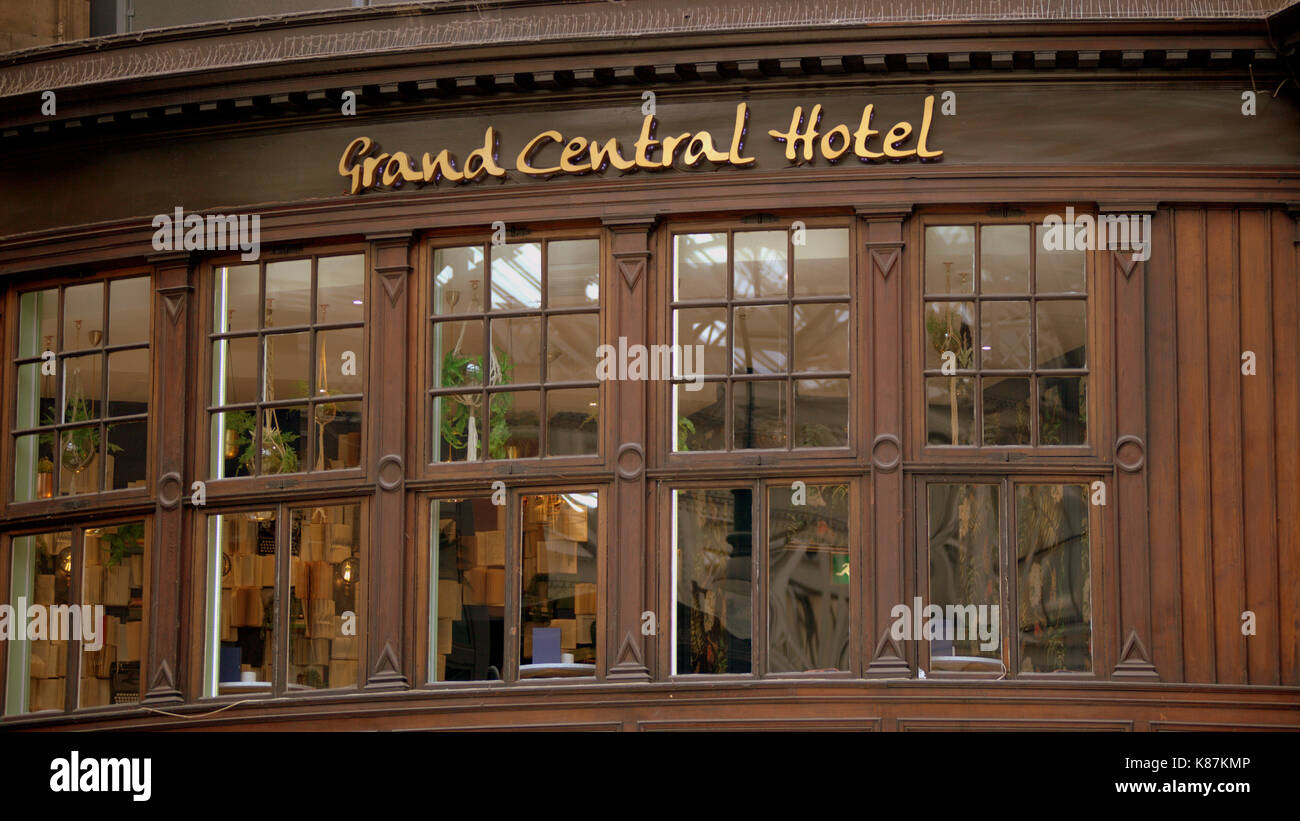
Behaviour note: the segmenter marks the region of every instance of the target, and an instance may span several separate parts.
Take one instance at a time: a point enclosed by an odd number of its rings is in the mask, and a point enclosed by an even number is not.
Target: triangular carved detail
[[[887,255],[880,250],[872,249],[870,253],[871,260],[884,279],[888,279],[891,272],[899,257],[900,253],[899,249],[895,248],[890,252]]]
[[[150,684],[150,691],[159,690],[175,690],[175,685],[174,676],[167,659],[161,660]]]
[[[185,295],[180,293],[171,293],[163,295],[163,304],[169,318],[174,325],[178,320],[185,303]]]
[[[396,306],[398,300],[402,293],[406,277],[403,271],[386,273],[381,275],[381,281],[392,306]]]
[[[1113,673],[1115,677],[1159,680],[1159,675],[1151,661],[1148,653],[1136,630],[1131,629],[1120,653],[1120,659]]]
[[[366,685],[367,690],[407,689],[410,684],[400,670],[400,665],[395,651],[390,643],[386,642]]]
[[[618,680],[631,680],[650,681],[649,672],[644,663],[642,653],[638,642],[631,631],[627,631],[615,657],[615,664],[609,669],[608,678]]]
[[[646,259],[642,257],[630,259],[620,259],[617,261],[618,267],[629,289],[634,290],[640,278],[646,267]]]
[[[886,626],[877,644],[871,661],[865,674],[867,678],[911,678],[911,669],[904,656],[902,648],[897,639],[892,638],[890,627]]]
[[[1131,254],[1127,254],[1116,250],[1113,253],[1115,260],[1119,265],[1126,278],[1130,278],[1137,265],[1137,260],[1133,259]]]

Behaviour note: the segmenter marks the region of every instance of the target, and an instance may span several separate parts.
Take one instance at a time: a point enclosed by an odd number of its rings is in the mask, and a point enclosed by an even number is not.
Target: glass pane
[[[56,318],[58,307],[58,289],[24,292],[20,299],[19,344],[19,357],[38,357],[45,351],[55,351],[57,346],[57,329]]]
[[[933,445],[972,445],[974,421],[974,379],[954,377],[926,378],[927,443]]]
[[[751,672],[752,612],[752,491],[745,489],[728,490],[673,490],[674,546],[672,568],[676,602],[673,624],[673,673],[745,674]]]
[[[599,409],[599,389],[589,388],[557,390],[547,390],[548,419],[547,424],[548,455],[570,455],[593,454],[598,453]]]
[[[463,247],[439,249],[434,252],[433,272],[434,278],[433,312],[438,315],[481,312],[485,310],[483,280],[483,246],[467,246]]]
[[[674,386],[675,452],[718,450],[725,450],[725,382],[699,382],[688,384],[678,384]]]
[[[788,251],[788,231],[743,231],[734,233],[735,271],[734,297],[739,298],[786,296],[787,291]]]
[[[58,486],[60,495],[73,495],[99,492],[100,459],[100,432],[98,426],[70,428],[60,434],[60,462],[61,468]]]
[[[799,372],[814,371],[849,371],[849,305],[844,303],[829,304],[794,305],[794,370]]]
[[[273,605],[276,579],[276,513],[272,510],[208,516],[208,591],[204,693],[209,696],[232,694],[246,695],[271,692],[277,628]]]
[[[913,623],[920,618],[924,635],[911,636],[912,640],[930,640],[931,669],[988,672],[1002,672],[999,555],[999,488],[995,485],[967,485],[929,484],[928,491],[929,565],[929,601],[923,614],[911,614]]]
[[[988,445],[1005,445],[1026,444],[1030,442],[1029,378],[996,378],[984,377],[983,382],[983,444]]]
[[[599,274],[599,241],[594,239],[587,240],[555,241],[549,243],[547,249],[548,307],[559,307],[598,306],[600,297]]]
[[[121,416],[147,412],[150,387],[149,373],[150,351],[146,348],[137,349],[110,353],[108,357],[109,369],[108,389],[109,393],[107,416]]]
[[[437,681],[478,681],[502,679],[504,666],[505,540],[505,505],[494,505],[489,497],[467,499],[437,500],[432,501],[432,531],[435,535],[431,546],[430,565],[434,570],[430,588],[430,626],[429,679]]]
[[[311,332],[267,335],[264,339],[265,351],[264,371],[265,375],[264,401],[304,398],[309,396],[310,388],[308,380],[312,377]]]
[[[1084,250],[1048,250],[1045,245],[1046,229],[1040,224],[1036,229],[1037,238],[1036,247],[1035,290],[1040,293],[1054,293],[1075,292],[1082,293],[1086,291],[1086,256]]]
[[[61,422],[66,423],[83,422],[99,418],[101,411],[101,402],[103,354],[92,354],[83,356],[69,357],[63,360],[62,364],[64,381],[64,406]]]
[[[599,518],[596,492],[527,496],[521,497],[523,546],[522,557],[520,679],[595,674],[598,604]]]
[[[259,398],[258,390],[259,346],[257,337],[240,337],[214,341],[213,346],[212,374],[213,378],[212,399],[213,405],[222,405],[257,402]]]
[[[44,433],[15,437],[15,486],[14,501],[19,502],[53,498],[54,489],[54,433]]]
[[[1016,487],[1016,531],[1017,535],[1020,668],[1022,672],[1044,672],[1091,671],[1091,602],[1088,488],[1082,485],[1024,485]]]
[[[491,266],[492,310],[511,310],[527,308],[539,308],[541,304],[541,243],[529,243],[507,244],[491,248]]]
[[[356,395],[365,392],[365,369],[364,328],[357,327],[317,332],[317,342],[316,395]]]
[[[309,432],[307,428],[308,415],[307,407],[281,407],[262,411],[260,415],[262,420],[260,451],[256,472],[262,475],[303,471],[308,443]],[[242,472],[250,472],[253,451],[250,446],[240,456],[249,460]],[[252,413],[246,417],[249,429],[244,435],[247,441],[252,442]]]
[[[930,226],[925,229],[925,292],[933,294],[974,293],[974,281],[972,275],[974,268],[974,226]]]
[[[547,381],[595,381],[597,377],[596,369],[597,359],[596,353],[599,342],[599,318],[597,314],[549,316],[547,320]]]
[[[489,384],[516,384],[537,383],[541,381],[540,361],[541,357],[541,318],[537,316],[491,320],[491,343],[492,357],[487,370]]]
[[[58,383],[55,376],[41,374],[43,363],[35,362],[17,367],[17,429],[22,429],[56,424],[60,421],[56,406],[55,390]]]
[[[315,460],[314,470],[333,470],[360,467],[362,403],[357,401],[317,403],[313,408],[313,427],[315,438]]]
[[[484,377],[482,360],[483,344],[483,322],[479,320],[439,322],[433,325],[434,362],[433,385],[441,387],[458,387],[464,385],[482,385]]]
[[[696,375],[713,376],[726,374],[727,328],[727,309],[722,307],[674,310],[674,339],[681,356],[680,369],[683,375],[691,376]]]
[[[848,379],[828,379],[824,380],[796,380],[794,384],[795,447],[842,447],[848,445],[849,411],[848,399],[849,383]]]
[[[67,681],[68,639],[62,632],[56,637],[47,627],[45,638],[8,642],[8,713],[64,710]],[[44,608],[71,604],[72,534],[69,530],[13,538],[11,543],[12,559],[12,603],[22,596],[29,604]],[[25,688],[26,698],[20,701],[16,697]]]
[[[107,429],[108,451],[106,466],[105,489],[145,488],[146,484],[147,456],[147,421],[139,421],[109,425]]]
[[[64,291],[63,340],[63,351],[69,351],[102,346],[104,337],[103,316],[105,290],[103,281],[67,287]]]
[[[110,305],[108,344],[115,345],[147,343],[149,339],[151,309],[150,290],[150,281],[148,277],[137,277],[133,278],[114,280],[109,283]]]
[[[94,640],[87,634],[83,639],[79,707],[87,707],[137,703],[141,693],[141,666],[145,653],[144,642],[147,638],[142,617],[146,571],[143,521],[119,525],[87,529],[84,534],[83,554],[82,601],[85,605],[103,607],[103,617]]]
[[[735,331],[733,346],[733,372],[740,374],[760,374],[783,373],[788,369],[788,347],[787,305],[771,306],[739,307],[734,309]]]
[[[733,447],[738,449],[783,448],[787,446],[786,429],[787,414],[786,401],[786,383],[782,381],[742,381],[733,383],[734,428]]]
[[[1037,345],[1038,367],[1043,369],[1082,368],[1087,365],[1086,357],[1087,337],[1086,304],[1083,300],[1062,300],[1058,301],[1040,301],[1037,305]]]
[[[769,488],[768,529],[768,625],[769,671],[774,672],[807,672],[849,669],[851,632],[849,536],[849,485],[807,485],[804,498],[796,499],[790,486]]]
[[[216,283],[213,310],[213,327],[215,333],[257,329],[258,323],[259,265],[245,265],[217,268],[215,272]]]
[[[265,327],[269,329],[311,324],[311,259],[267,263],[266,268],[266,286]]]
[[[289,659],[287,680],[289,689],[331,689],[355,687],[358,683],[359,637],[364,631],[358,605],[363,583],[361,560],[362,531],[358,504],[295,509],[291,511],[291,547],[289,585]]]
[[[1087,377],[1055,377],[1041,376],[1039,380],[1040,393],[1039,416],[1040,431],[1039,444],[1048,446],[1085,444],[1087,440]]]
[[[539,456],[540,391],[516,391],[490,394],[490,426],[487,444],[489,458],[497,459],[504,458],[513,459]]]
[[[981,308],[980,359],[982,367],[988,369],[1030,369],[1030,341],[1029,302],[984,302]]]
[[[1025,294],[1029,293],[1029,262],[1030,244],[1029,225],[987,225],[981,227],[980,253],[981,289],[982,293],[1004,293]]]
[[[438,462],[475,461],[483,459],[487,444],[483,419],[483,397],[481,393],[437,396],[433,397],[434,441],[433,461]],[[499,419],[499,425],[504,425],[504,416]]]
[[[255,467],[252,437],[254,411],[236,411],[212,414],[210,418],[210,452],[211,478],[222,478],[251,474]]]
[[[684,234],[674,236],[674,300],[707,299],[721,299],[727,296],[727,233],[709,234]]]
[[[849,230],[841,228],[807,230],[804,245],[794,245],[794,296],[849,295]]]
[[[953,352],[952,365],[960,370],[974,369],[974,302],[927,302],[926,307],[926,368],[937,369],[945,364],[943,353]]]
[[[317,323],[360,322],[364,320],[364,286],[365,258],[363,254],[345,255],[318,259],[317,304]]]

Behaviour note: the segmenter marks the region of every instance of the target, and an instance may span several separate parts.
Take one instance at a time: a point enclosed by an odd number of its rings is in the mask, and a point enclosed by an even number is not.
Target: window
[[[1042,224],[927,225],[924,242],[925,420],[928,445],[1049,447],[1087,444],[1088,334],[1087,259],[1085,251],[1057,251],[1044,248]]]
[[[215,478],[357,468],[361,465],[362,407],[365,389],[365,257],[361,253],[337,256],[323,256],[216,268],[210,346],[211,378],[211,477]]]
[[[929,671],[939,675],[1019,675],[1039,673],[1092,673],[1092,534],[1097,533],[1099,514],[1090,506],[1088,485],[1004,480],[1000,481],[932,482],[924,486],[928,545],[924,558],[926,590],[921,612],[908,614],[916,625],[924,625],[921,635],[912,635],[928,647]],[[1009,514],[1015,526],[1009,530],[1002,525]]]
[[[18,343],[16,365],[16,391],[14,501],[19,502],[121,489],[146,487],[147,418],[150,389],[150,278],[134,277],[88,282],[21,293],[18,300]]]
[[[207,516],[207,593],[204,695],[272,694],[319,689],[356,688],[362,649],[364,601],[363,568],[366,525],[358,503],[280,506],[268,509]]]
[[[598,453],[599,394],[596,367],[600,333],[600,241],[593,238],[543,240],[495,245],[489,243],[434,249],[432,278],[430,386],[434,462],[475,462],[486,459],[512,459],[551,456],[593,455]]]
[[[481,681],[517,678],[594,677],[597,669],[599,595],[597,587],[602,557],[598,491],[547,492],[516,495],[518,525],[512,542],[506,529],[507,505],[494,505],[490,497],[439,499],[432,501],[431,576],[429,681]],[[504,626],[511,624],[510,636],[518,635],[517,667],[506,663],[511,657]],[[522,580],[517,598],[512,598],[507,588],[507,570]]]
[[[672,337],[681,365],[673,388],[674,450],[679,452],[847,446],[851,365],[851,328],[849,232],[847,228],[800,228],[796,230],[742,230],[673,234]]]
[[[16,633],[8,638],[5,714],[73,709],[137,703],[141,695],[141,666],[145,650],[146,528],[143,520],[14,536],[10,541],[11,565],[8,628]]]
[[[850,484],[776,483],[762,485],[767,507],[755,511],[755,487],[678,488],[672,491],[673,534],[672,585],[675,599],[671,670],[675,674],[820,673],[851,670]],[[766,548],[754,556],[754,522],[762,522]],[[755,585],[755,569],[766,568]],[[755,602],[766,602],[766,607],[755,611]]]

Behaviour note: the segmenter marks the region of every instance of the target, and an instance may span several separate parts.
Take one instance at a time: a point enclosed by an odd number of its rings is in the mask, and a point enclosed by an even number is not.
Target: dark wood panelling
[[[1277,522],[1277,569],[1279,608],[1280,679],[1283,684],[1300,685],[1300,524],[1300,405],[1300,371],[1296,362],[1296,342],[1300,334],[1300,288],[1297,278],[1300,267],[1300,224],[1278,209],[1272,219],[1272,287],[1271,291],[1274,349],[1271,365],[1275,403]],[[1298,208],[1292,210],[1292,216],[1300,216]]]

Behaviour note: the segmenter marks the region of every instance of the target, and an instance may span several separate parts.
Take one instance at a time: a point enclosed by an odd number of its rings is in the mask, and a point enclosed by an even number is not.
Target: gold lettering
[[[684,163],[689,167],[695,166],[703,156],[715,163],[726,163],[731,159],[729,154],[715,149],[709,132],[702,131],[695,134],[687,145],[683,154]]]
[[[661,162],[662,167],[669,168],[674,164],[675,158],[675,152],[680,144],[690,139],[691,133],[685,133],[677,136],[667,136],[662,141],[663,158]]]
[[[620,152],[617,139],[613,137],[602,146],[598,141],[593,140],[590,145],[591,166],[594,171],[601,171],[607,162],[614,167],[624,171],[632,169],[635,165],[634,161],[625,159]]]
[[[642,130],[635,144],[634,158],[636,167],[649,169],[658,167],[658,163],[654,162],[648,155],[659,145],[659,141],[655,140],[652,135],[655,124],[655,119],[653,115],[646,115],[643,120]]]
[[[484,172],[494,177],[503,177],[507,174],[497,163],[495,157],[496,139],[493,127],[488,127],[485,132],[484,145],[470,152],[465,163],[464,177],[468,181],[476,180]]]
[[[571,162],[582,155],[586,150],[588,143],[587,139],[582,137],[575,137],[566,144],[561,154],[560,167],[565,173],[580,173],[591,170],[591,162],[577,163]]]
[[[907,138],[912,133],[912,127],[909,122],[903,121],[894,125],[886,135],[883,147],[886,156],[897,158],[903,158],[915,155],[914,148],[903,151],[897,150],[896,144]]]
[[[351,177],[349,194],[357,194],[361,189],[361,166],[354,161],[349,165],[353,154],[356,153],[356,161],[360,159],[371,150],[373,143],[368,137],[362,136],[351,141],[344,150],[339,162],[338,168],[340,176]]]
[[[818,134],[816,126],[819,121],[821,112],[821,104],[816,104],[813,108],[808,120],[807,130],[802,130],[804,123],[802,106],[798,106],[794,109],[789,130],[785,132],[770,130],[769,135],[778,140],[786,143],[785,155],[788,160],[793,162],[798,160],[797,146],[802,145],[803,161],[812,161],[814,154],[814,141]]]
[[[362,188],[369,188],[375,186],[375,177],[377,170],[381,169],[390,155],[386,153],[384,153],[372,158],[365,158],[363,161],[363,169]]]
[[[864,108],[859,127],[855,134],[854,152],[859,158],[874,160],[883,158],[885,154],[870,150],[868,144],[871,138],[880,133],[870,127],[874,107],[871,103]]]
[[[929,94],[925,99],[922,124],[919,134],[916,152],[918,157],[924,159],[942,156],[943,150],[932,151],[928,149],[928,140],[932,119],[934,96]]]
[[[436,183],[440,177],[452,182],[460,182],[463,178],[463,173],[455,168],[453,160],[445,148],[437,155],[436,159],[432,159],[429,153],[423,153],[423,181]]]
[[[400,151],[394,153],[385,164],[382,176],[383,185],[391,186],[400,179],[411,182],[423,182],[423,173],[414,168],[408,155]]]
[[[520,152],[516,161],[516,168],[523,173],[531,175],[543,175],[556,173],[561,170],[561,166],[545,168],[535,168],[530,164],[531,154],[535,151],[542,140],[549,140],[559,143],[563,141],[563,137],[558,131],[548,130],[537,135],[528,142]]]
[[[737,105],[732,139],[726,159],[732,166],[742,166],[755,162],[755,157],[741,157],[742,144],[747,120],[747,103],[742,103]],[[710,154],[709,159],[714,159]]]
[[[821,154],[828,160],[833,161],[837,160],[849,149],[851,142],[850,134],[847,125],[839,124],[822,135],[820,146]],[[840,147],[836,149],[831,148],[832,137],[840,136]]]

